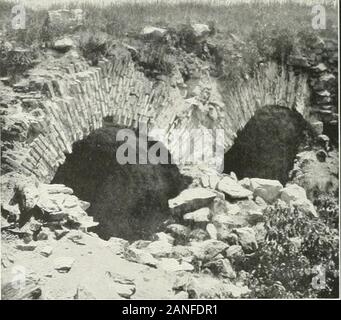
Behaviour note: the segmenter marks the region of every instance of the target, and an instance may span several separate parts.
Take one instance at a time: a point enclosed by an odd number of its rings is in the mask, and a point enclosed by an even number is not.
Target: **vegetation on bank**
[[[272,59],[283,61],[300,42],[303,48],[308,40],[317,35],[328,37],[337,38],[337,12],[335,7],[326,5],[327,29],[318,31],[312,29],[312,7],[288,1],[283,4],[272,3],[266,4],[256,1],[247,4],[243,3],[226,6],[213,6],[207,3],[196,2],[171,4],[163,3],[154,4],[138,3],[127,3],[104,6],[94,4],[74,3],[69,5],[70,8],[82,8],[86,14],[86,21],[79,31],[82,44],[87,54],[92,50],[91,55],[102,54],[106,51],[103,43],[103,38],[117,41],[122,40],[127,42],[141,31],[144,26],[149,25],[171,29],[183,31],[183,26],[192,22],[210,24],[216,32],[212,39],[213,44],[219,43],[219,58],[224,60],[224,75],[233,82],[240,73],[252,74],[260,62]],[[12,4],[2,0],[0,0],[0,32],[5,40],[15,42],[18,46],[38,48],[47,41],[66,33],[66,30],[57,30],[47,33],[43,27],[46,16],[46,10],[27,10],[26,17],[26,29],[14,31],[11,27],[11,12]],[[237,48],[231,48],[228,41],[232,36],[241,40]],[[163,50],[159,50],[161,56],[155,58],[159,61],[167,57]],[[53,5],[50,9],[60,9],[59,5]],[[231,54],[231,50],[237,49],[237,54]],[[2,53],[1,61],[5,59]],[[0,52],[5,50],[0,47]]]
[[[240,268],[248,271],[248,284],[252,291],[252,297],[261,298],[333,298],[338,297],[339,291],[339,235],[338,231],[339,219],[339,207],[335,200],[328,196],[322,196],[315,202],[320,218],[310,218],[297,211],[277,205],[268,208],[265,212],[265,227],[266,233],[265,240],[259,243],[259,248],[255,253],[244,260]]]

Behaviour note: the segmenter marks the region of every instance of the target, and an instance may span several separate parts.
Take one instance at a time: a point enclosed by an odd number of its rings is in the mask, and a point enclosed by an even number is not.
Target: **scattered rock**
[[[235,215],[239,213],[240,213],[241,209],[239,205],[237,204],[233,204],[227,203],[226,206],[227,210],[227,214],[230,215]]]
[[[210,239],[211,240],[207,240],[200,242],[196,242],[192,243],[193,252],[195,257],[200,260],[205,261],[209,261],[211,260],[220,253],[224,252],[228,247],[228,245],[222,241]]]
[[[174,258],[161,258],[157,265],[157,269],[158,268],[165,270],[169,272],[188,271],[192,271],[195,269],[194,268],[191,264],[184,261],[180,263]]]
[[[153,255],[151,256],[157,257],[155,258],[166,257],[172,252],[172,244],[168,243],[170,242],[162,241],[153,241],[155,242],[151,242],[146,248],[147,251]]]
[[[176,259],[186,259],[189,261],[193,260],[192,259],[193,253],[193,249],[191,246],[175,245],[172,250],[171,257],[175,258]]]
[[[214,175],[210,175],[209,178],[209,184],[211,189],[215,190],[217,188],[218,184],[221,179],[219,176]]]
[[[251,292],[251,290],[246,286],[240,285],[236,285],[231,283],[227,285],[226,286],[226,291],[228,295],[229,298],[240,298],[247,297]]]
[[[114,282],[110,285],[112,285],[114,289],[117,293],[120,296],[127,299],[130,299],[132,295],[136,292],[136,286],[134,282],[134,280],[116,273],[106,272],[106,275]]]
[[[292,203],[292,204],[298,211],[303,213],[309,217],[318,217],[318,214],[314,206],[310,200],[306,199],[299,199],[293,202]]]
[[[232,171],[232,173],[231,171],[229,175],[230,177],[231,178],[237,182],[238,182],[238,179],[236,173]]]
[[[144,240],[138,240],[134,242],[130,245],[130,248],[143,249],[147,247],[152,241]]]
[[[170,235],[163,232],[158,232],[160,233],[156,233],[153,238],[155,239],[153,240],[160,241],[164,241],[170,243],[172,246],[174,243],[175,239]]]
[[[201,41],[205,39],[210,34],[210,30],[209,26],[205,24],[201,24],[197,23],[198,24],[193,24],[191,25],[193,32],[193,34],[196,40],[199,41],[199,40]]]
[[[177,243],[182,243],[187,241],[190,233],[191,231],[188,227],[178,224],[172,224],[167,226],[166,231],[170,233]]]
[[[258,196],[262,198],[268,203],[273,203],[279,196],[280,192],[283,187],[281,183],[279,181],[275,180],[264,179],[256,178],[252,178],[251,180],[250,178],[251,184],[251,190],[253,191],[254,197]]]
[[[107,244],[114,254],[119,255],[123,254],[125,250],[129,245],[129,242],[126,240],[120,238],[112,237],[108,240]]]
[[[204,188],[190,188],[192,189],[187,189],[183,191],[175,198],[168,201],[169,207],[174,214],[179,214],[179,215],[199,209],[207,206],[212,203],[213,199],[218,195],[214,192]]]
[[[68,37],[65,37],[61,39],[55,41],[53,45],[53,49],[54,49],[61,52],[66,52],[71,49],[71,48],[75,46],[75,45],[72,39]]]
[[[77,288],[76,293],[74,297],[75,300],[96,300],[96,298],[85,286],[81,285],[80,284]]]
[[[232,231],[237,234],[238,238],[238,240],[243,249],[246,253],[254,252],[258,247],[256,239],[255,231],[251,228],[247,227],[242,227],[244,228],[237,228]]]
[[[167,30],[165,29],[155,27],[151,26],[146,26],[141,32],[141,36],[146,39],[158,40],[162,38],[167,32]]]
[[[226,258],[233,260],[239,259],[243,257],[244,257],[244,252],[241,246],[239,245],[231,245],[230,247],[226,249],[225,254]]]
[[[235,298],[239,298],[246,297],[251,291],[245,286],[240,286],[229,283],[227,279],[223,281],[209,275],[199,275],[201,276],[194,277],[194,276],[190,279],[185,281],[185,285],[190,299],[214,299]]]
[[[186,213],[183,218],[185,221],[188,220],[198,223],[207,222],[209,222],[210,213],[210,209],[208,208],[202,208],[192,212]]]
[[[156,267],[157,263],[158,263],[156,259],[149,253],[141,249],[138,249],[130,247],[125,251],[124,257],[126,260],[134,262],[141,264],[144,264],[152,267]]]
[[[84,245],[86,244],[83,238],[83,233],[79,230],[69,230],[71,231],[67,234],[67,238],[73,242],[79,245]]]
[[[45,257],[49,257],[52,253],[53,252],[53,248],[50,246],[46,246],[44,247],[40,250],[40,254],[44,256]]]
[[[262,212],[258,210],[249,210],[248,213],[247,218],[246,218],[249,224],[253,226],[260,222],[262,222],[264,221],[264,217]]]
[[[312,68],[314,69],[314,70],[318,72],[323,72],[327,70],[327,68],[325,64],[324,63],[320,63]]]
[[[52,32],[56,30],[64,30],[70,32],[76,30],[83,24],[84,20],[84,13],[82,9],[60,9],[58,10],[52,10],[48,11],[48,15],[46,20],[45,25],[48,29],[48,31]]]
[[[249,178],[244,178],[238,182],[240,185],[246,189],[250,190],[251,188],[251,182]]]
[[[48,240],[49,236],[49,232],[48,228],[42,228],[42,230],[38,233],[37,238],[38,241],[43,241]]]
[[[69,233],[69,230],[65,229],[57,229],[54,231],[55,237],[56,238],[54,239],[59,240],[67,234]]]
[[[206,240],[210,238],[209,234],[204,230],[199,228],[192,230],[190,234],[189,235],[189,241],[202,241]]]
[[[254,201],[259,207],[263,208],[267,207],[267,204],[264,199],[258,196],[257,195]]]
[[[174,299],[177,300],[184,300],[188,299],[188,293],[185,291],[181,291],[177,292],[174,296]]]
[[[280,199],[289,205],[293,204],[291,203],[300,199],[307,199],[306,192],[304,189],[296,184],[289,184],[284,188],[283,188],[281,192]]]
[[[65,273],[69,272],[72,267],[75,261],[75,259],[71,257],[59,257],[54,260],[54,267],[57,271],[61,273]]]
[[[223,231],[229,231],[236,227],[240,226],[240,223],[234,219],[234,216],[232,216],[224,214],[217,214],[219,215],[215,215],[212,219],[212,222],[217,229],[218,233],[218,234]]]
[[[240,199],[247,198],[252,195],[252,192],[246,189],[239,184],[235,180],[231,178],[226,176],[221,180],[220,181],[217,188],[218,190],[223,192],[228,196],[233,199]]]
[[[208,234],[209,234],[210,238],[216,240],[217,238],[217,230],[215,226],[213,225],[215,224],[210,223],[208,225],[207,223],[206,230]]]
[[[219,259],[207,263],[203,266],[210,269],[214,275],[219,276],[225,277],[227,278],[234,279],[236,278],[236,274],[232,267],[232,266],[229,260],[225,259]]]

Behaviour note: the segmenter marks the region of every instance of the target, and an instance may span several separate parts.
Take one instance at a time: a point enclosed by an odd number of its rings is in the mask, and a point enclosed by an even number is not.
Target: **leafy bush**
[[[312,219],[294,209],[284,208],[277,205],[265,211],[266,224],[265,222],[266,235],[265,240],[259,244],[259,250],[245,262],[244,267],[250,274],[249,285],[253,290],[253,296],[260,298],[313,298],[317,297],[324,298],[337,297],[339,278],[338,274],[339,266],[338,258],[339,250],[338,230],[329,227],[322,218]],[[318,269],[325,271],[325,275],[321,274],[321,283],[317,281],[319,274]],[[320,287],[312,286],[314,280]],[[325,276],[325,283],[323,283],[323,276]]]
[[[142,68],[146,76],[153,77],[157,75],[169,75],[172,71],[176,63],[176,59],[171,53],[172,50],[166,41],[161,40],[159,41],[153,41],[144,43],[139,51],[136,61]]]
[[[79,48],[86,59],[91,61],[92,65],[97,65],[97,64],[101,57],[108,55],[113,45],[112,41],[109,36],[105,33],[101,32],[92,32],[88,31],[80,34],[79,37]]]
[[[0,40],[0,76],[5,76],[23,73],[27,70],[33,67],[38,57],[38,53],[36,48],[32,47],[25,50],[21,49],[13,50],[12,45],[8,42]]]

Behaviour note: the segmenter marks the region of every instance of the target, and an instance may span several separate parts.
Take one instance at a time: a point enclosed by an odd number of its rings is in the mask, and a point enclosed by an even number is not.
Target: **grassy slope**
[[[289,2],[281,5],[274,3],[266,4],[255,1],[248,4],[236,4],[229,6],[212,6],[207,3],[200,3],[196,2],[171,4],[161,3],[154,5],[137,3],[133,4],[126,3],[120,4],[112,4],[105,7],[93,4],[81,4],[73,3],[69,7],[81,7],[88,13],[86,27],[91,30],[101,30],[120,38],[128,32],[137,32],[144,26],[149,24],[161,26],[174,26],[191,21],[206,23],[210,21],[214,21],[222,33],[231,32],[246,39],[251,32],[261,26],[272,30],[272,26],[281,29],[295,30],[295,32],[306,31],[312,32],[311,21],[312,17],[310,6]],[[27,15],[28,25],[27,30],[22,33],[21,38],[30,44],[35,40],[39,40],[40,34],[40,29],[45,17],[45,10],[38,10],[33,12],[29,10]],[[8,27],[12,4],[0,0],[0,25],[3,30],[6,25],[9,36],[13,36],[13,32]],[[337,24],[337,10],[333,7],[327,7],[327,30],[322,33],[326,34],[335,33]],[[52,5],[51,9],[57,9],[59,5]]]

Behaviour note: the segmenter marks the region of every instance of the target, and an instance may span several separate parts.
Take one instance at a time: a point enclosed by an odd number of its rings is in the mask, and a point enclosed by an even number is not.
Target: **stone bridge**
[[[169,136],[174,129],[183,130],[196,129],[224,129],[224,148],[225,152],[232,146],[237,134],[260,108],[267,106],[283,106],[300,113],[308,121],[312,121],[309,106],[309,91],[306,75],[296,75],[272,63],[262,66],[255,77],[232,89],[228,92],[222,92],[217,80],[209,76],[207,70],[200,70],[200,78],[185,83],[177,69],[169,78],[158,80],[147,78],[144,73],[138,70],[128,51],[123,49],[111,60],[101,60],[97,67],[91,66],[73,50],[58,59],[50,58],[31,70],[28,77],[13,85],[13,88],[2,86],[3,127],[2,132],[3,149],[2,156],[2,173],[14,172],[37,176],[38,180],[47,183],[51,181],[60,165],[65,161],[65,154],[71,153],[73,143],[82,139],[109,121],[115,125],[127,128],[137,128],[139,123],[147,123],[150,130],[154,128],[164,129]],[[177,141],[172,145],[167,145],[171,155]]]

